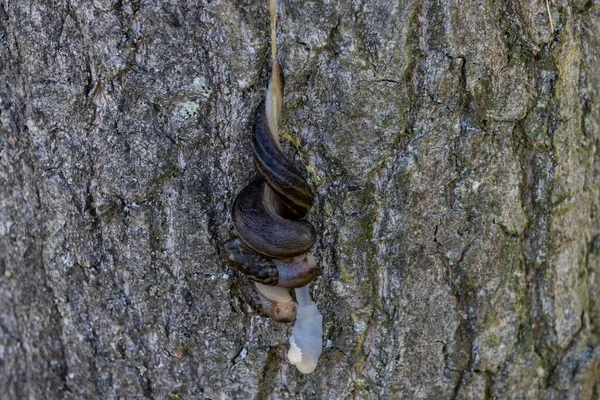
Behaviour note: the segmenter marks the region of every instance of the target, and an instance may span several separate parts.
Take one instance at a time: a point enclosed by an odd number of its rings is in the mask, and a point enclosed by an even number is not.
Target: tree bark
[[[281,125],[286,152],[305,173],[318,197],[310,216],[320,236],[313,250],[322,270],[311,289],[324,318],[325,348],[316,372],[304,377],[285,360],[291,326],[256,317],[240,296],[240,276],[228,267],[222,251],[231,227],[230,207],[237,193],[254,177],[249,138],[251,118],[269,79],[269,18],[267,1],[187,0],[0,0],[0,397],[5,399],[170,398],[257,398],[596,399],[600,397],[600,119],[600,4],[592,0],[513,1],[467,0],[282,1],[279,6],[278,46],[287,81]]]

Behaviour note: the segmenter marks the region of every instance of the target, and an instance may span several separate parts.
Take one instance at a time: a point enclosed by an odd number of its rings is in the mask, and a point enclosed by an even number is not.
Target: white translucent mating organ
[[[288,358],[291,364],[295,365],[300,372],[304,374],[312,373],[315,369],[322,351],[322,323],[323,317],[319,312],[315,303],[310,299],[308,285],[295,289],[297,301],[298,301],[297,308],[296,320],[290,340],[290,348],[288,352]]]

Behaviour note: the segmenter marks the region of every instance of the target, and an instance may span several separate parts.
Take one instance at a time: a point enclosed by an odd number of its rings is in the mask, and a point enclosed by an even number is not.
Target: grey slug
[[[314,203],[314,195],[305,179],[287,158],[280,147],[277,126],[282,105],[284,82],[282,69],[276,58],[276,0],[270,0],[271,28],[271,75],[267,94],[254,113],[252,128],[252,148],[255,167],[260,177],[245,187],[238,195],[234,203],[232,213],[233,225],[232,238],[225,244],[230,264],[245,275],[243,292],[250,305],[258,312],[280,322],[295,322],[287,355],[289,362],[304,374],[312,373],[316,368],[322,351],[323,333],[323,317],[310,297],[308,283],[315,278],[317,271],[315,259],[306,253],[314,243],[316,235],[314,227],[303,219]],[[295,288],[297,304],[293,302],[289,292],[290,288]]]
[[[285,155],[280,146],[277,131],[277,123],[281,107],[284,87],[283,71],[277,60],[273,57],[270,83],[265,99],[258,105],[253,118],[251,139],[254,164],[260,177],[245,187],[236,197],[232,211],[233,227],[232,238],[225,244],[231,266],[243,273],[251,282],[246,281],[243,286],[245,298],[258,313],[280,322],[292,322],[296,316],[296,309],[288,290],[305,286],[316,276],[317,270],[315,259],[306,253],[315,242],[316,234],[313,225],[303,219],[314,203],[314,195],[307,182]]]

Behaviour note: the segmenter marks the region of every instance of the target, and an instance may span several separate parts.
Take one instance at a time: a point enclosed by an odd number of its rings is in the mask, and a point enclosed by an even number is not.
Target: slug
[[[297,319],[290,342],[291,347],[288,357],[301,373],[311,373],[316,367],[322,348],[322,318],[315,305],[310,299],[307,286],[317,275],[317,265],[314,257],[306,253],[315,242],[316,234],[313,225],[303,219],[313,205],[315,197],[309,185],[300,172],[286,157],[279,143],[278,120],[281,112],[284,87],[283,71],[276,57],[276,0],[270,0],[271,22],[271,75],[266,96],[254,112],[251,134],[253,158],[259,178],[249,184],[237,195],[232,208],[233,228],[230,239],[225,246],[231,266],[244,274],[243,293],[246,300],[258,313],[279,322],[291,322]],[[298,301],[296,306],[288,291],[295,287]]]

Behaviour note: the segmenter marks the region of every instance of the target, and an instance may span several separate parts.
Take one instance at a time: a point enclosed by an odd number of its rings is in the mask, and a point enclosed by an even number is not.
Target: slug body
[[[313,256],[306,254],[315,242],[316,235],[314,227],[303,219],[314,203],[314,194],[302,175],[286,157],[280,145],[277,127],[282,105],[284,82],[282,69],[276,58],[275,23],[276,17],[275,6],[276,0],[270,0],[272,64],[270,81],[267,94],[254,113],[251,138],[254,164],[259,175],[258,179],[246,186],[237,196],[232,209],[233,228],[231,239],[225,244],[230,265],[245,275],[242,287],[245,299],[258,313],[279,322],[296,322],[290,342],[289,359],[302,373],[310,373],[315,369],[322,350],[322,317],[310,297],[307,284],[317,275],[316,261]],[[296,289],[297,305],[292,300],[289,291],[292,287]]]
[[[258,312],[280,322],[289,322],[295,319],[296,308],[289,305],[293,303],[287,289],[305,286],[316,277],[317,269],[314,257],[305,253],[312,247],[316,237],[315,229],[310,223],[302,219],[312,207],[314,196],[308,184],[301,174],[285,156],[279,144],[278,136],[275,131],[282,102],[284,78],[278,61],[273,60],[271,79],[266,97],[256,109],[252,126],[252,146],[254,163],[260,177],[245,187],[237,196],[233,206],[232,214],[234,227],[231,240],[225,244],[230,264],[257,284],[246,282],[243,287],[246,300]],[[268,288],[273,285],[282,291]]]

